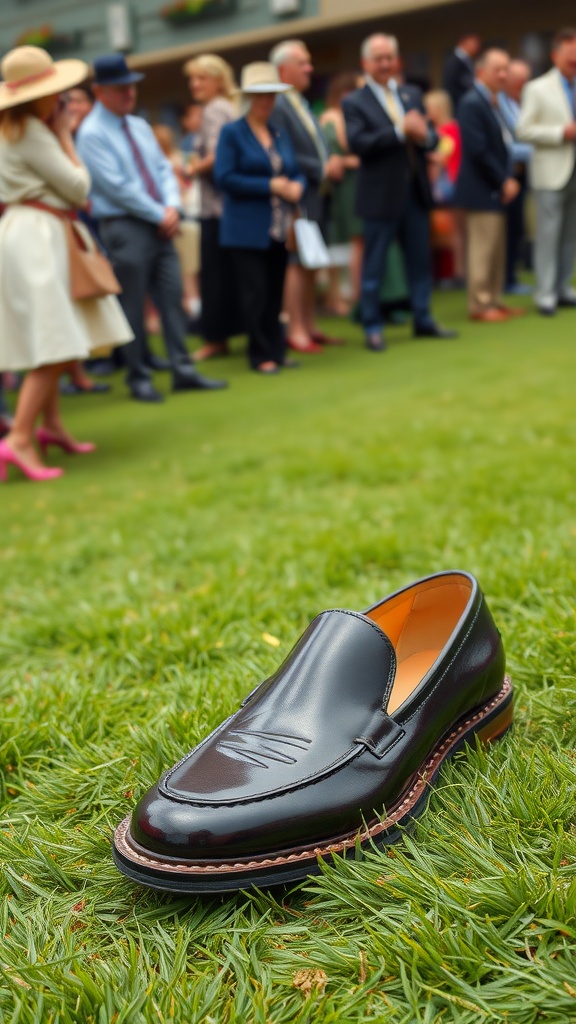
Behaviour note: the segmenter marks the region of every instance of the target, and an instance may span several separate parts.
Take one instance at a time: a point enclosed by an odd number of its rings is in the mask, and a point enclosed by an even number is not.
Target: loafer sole
[[[182,859],[153,857],[133,840],[130,833],[131,816],[126,817],[115,831],[113,847],[114,861],[119,870],[134,881],[154,889],[178,893],[219,893],[290,884],[320,872],[319,860],[337,855],[356,858],[361,850],[389,845],[401,838],[400,826],[405,826],[425,810],[431,789],[443,764],[477,737],[483,744],[502,738],[513,722],[513,691],[510,676],[505,676],[502,688],[489,702],[456,723],[412,778],[397,802],[381,820],[374,821],[365,828],[308,849],[298,848],[260,857],[256,856],[232,861],[187,861]]]

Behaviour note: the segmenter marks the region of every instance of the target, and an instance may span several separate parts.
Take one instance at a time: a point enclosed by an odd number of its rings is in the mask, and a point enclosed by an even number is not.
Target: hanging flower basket
[[[29,45],[41,47],[53,55],[59,53],[72,49],[78,46],[78,38],[77,34],[60,34],[56,33],[51,25],[47,24],[33,28],[27,29],[15,40],[15,46],[22,46]]]
[[[197,18],[201,15],[208,9],[217,9],[219,5],[219,0],[176,0],[176,2],[171,3],[161,8],[159,13],[162,18],[169,23],[176,26],[189,23]]]
[[[15,46],[20,46],[31,45],[46,48],[55,38],[55,33],[51,25],[46,24],[37,27],[24,30],[15,41]]]

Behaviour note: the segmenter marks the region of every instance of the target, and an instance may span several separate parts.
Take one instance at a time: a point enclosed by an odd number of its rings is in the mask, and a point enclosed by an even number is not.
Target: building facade
[[[219,52],[238,70],[249,60],[265,59],[272,45],[283,38],[305,38],[312,50],[317,74],[315,92],[321,95],[326,77],[338,71],[356,69],[361,40],[372,31],[387,31],[399,37],[407,74],[431,85],[439,84],[443,59],[462,34],[477,31],[487,42],[505,46],[514,55],[526,57],[538,72],[546,67],[548,43],[555,30],[576,20],[569,0],[524,0],[520,9],[516,0],[128,0],[118,3],[97,2],[87,3],[82,0],[2,0],[0,7],[0,54],[25,41],[45,46],[56,57],[77,56],[89,61],[99,54],[116,50],[125,52],[133,66],[147,73],[140,95],[145,108],[157,115],[166,105],[186,102],[186,87],[181,67],[192,54],[204,51]]]

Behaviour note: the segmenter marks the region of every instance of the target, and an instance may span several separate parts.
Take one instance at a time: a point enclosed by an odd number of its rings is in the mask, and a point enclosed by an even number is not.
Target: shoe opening
[[[397,672],[387,708],[388,714],[392,714],[411,694],[436,661],[454,631],[468,604],[473,590],[473,583],[465,576],[455,573],[427,580],[410,588],[367,613],[367,617],[373,619],[390,639],[395,649],[397,661]]]

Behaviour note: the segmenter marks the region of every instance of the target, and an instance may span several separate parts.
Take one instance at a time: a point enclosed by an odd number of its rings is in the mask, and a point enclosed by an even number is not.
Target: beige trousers
[[[506,221],[504,213],[482,212],[466,212],[467,250],[468,306],[470,315],[478,314],[500,305],[505,275],[506,241]]]

